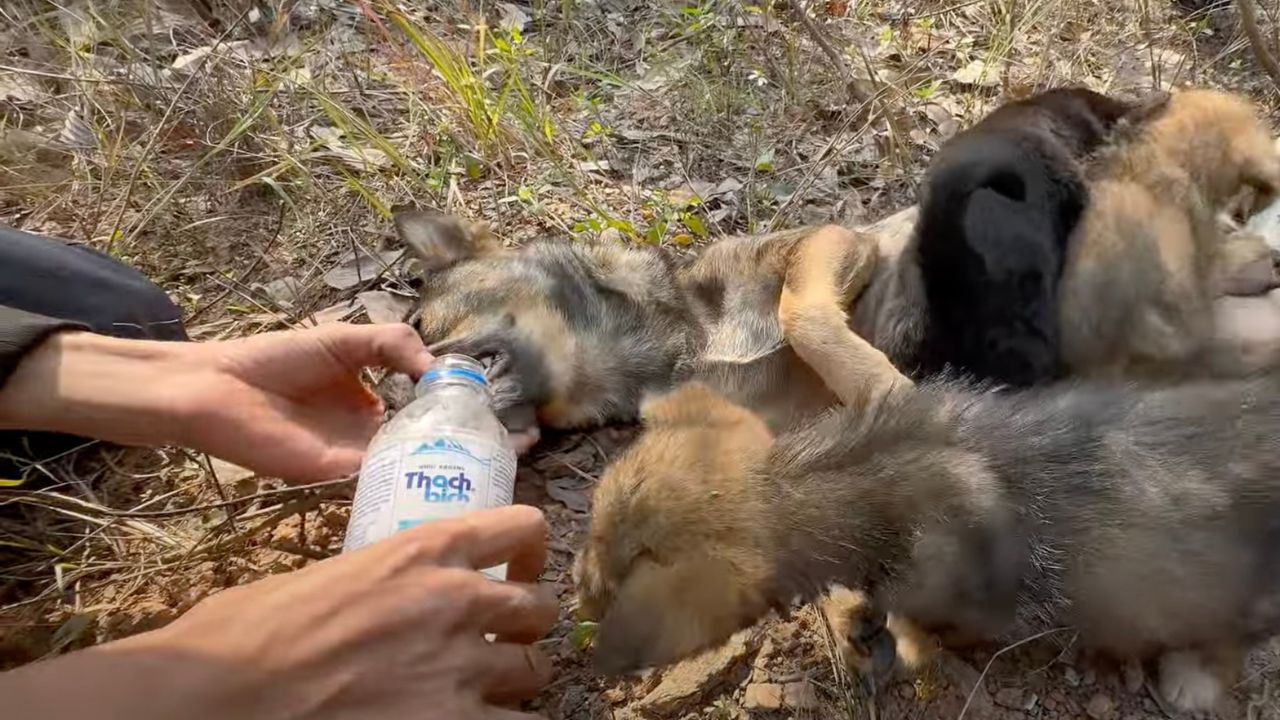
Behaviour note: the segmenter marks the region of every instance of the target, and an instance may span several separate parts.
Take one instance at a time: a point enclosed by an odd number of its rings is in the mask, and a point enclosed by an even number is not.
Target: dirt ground
[[[912,202],[920,173],[939,144],[1004,100],[1069,82],[1127,95],[1188,83],[1210,83],[1250,94],[1277,120],[1277,87],[1254,57],[1231,2],[1119,0],[970,0],[966,2],[531,2],[416,3],[313,1],[211,3],[199,14],[179,0],[49,4],[33,0],[0,7],[0,223],[91,243],[145,270],[184,307],[193,338],[207,340],[339,320],[396,321],[413,307],[414,284],[389,239],[388,209],[407,203],[487,220],[510,245],[540,236],[601,237],[661,245],[674,253],[729,235],[820,221],[866,224]],[[0,669],[162,626],[214,591],[303,566],[338,552],[349,508],[350,480],[304,490],[178,449],[129,450],[95,445],[27,465],[23,476],[0,481]],[[900,679],[871,693],[837,666],[825,624],[810,606],[736,636],[727,647],[668,670],[611,683],[591,674],[583,631],[573,613],[572,558],[589,519],[591,489],[603,468],[632,439],[634,428],[612,427],[549,437],[520,465],[516,500],[544,508],[552,525],[550,561],[542,580],[558,588],[564,613],[544,647],[557,661],[559,677],[531,707],[551,718],[1164,718],[1143,671],[1081,654],[1069,629],[1008,647],[950,656],[922,677]],[[1280,646],[1258,648],[1224,718],[1280,718]],[[1259,2],[1261,34],[1276,48],[1276,2]]]

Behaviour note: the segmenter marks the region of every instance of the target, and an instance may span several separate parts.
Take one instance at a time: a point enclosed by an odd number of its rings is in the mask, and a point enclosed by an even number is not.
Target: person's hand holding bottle
[[[549,661],[530,643],[549,629],[557,617],[557,601],[547,588],[533,585],[545,559],[545,522],[538,509],[512,506],[412,528],[361,550],[326,560],[299,571],[216,593],[165,628],[0,674],[6,717],[17,720],[75,717],[129,720],[176,718],[219,720],[402,720],[409,717],[448,720],[517,720],[534,717],[504,706],[535,695],[551,677]],[[498,583],[475,570],[507,562],[509,581]],[[494,643],[484,640],[487,632],[499,636]]]

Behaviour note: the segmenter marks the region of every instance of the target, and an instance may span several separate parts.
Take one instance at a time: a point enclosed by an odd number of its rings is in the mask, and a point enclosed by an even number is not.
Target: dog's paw
[[[841,661],[848,670],[881,687],[890,679],[897,664],[897,650],[895,640],[887,625],[887,617],[876,610],[863,592],[835,586],[821,602],[821,608],[832,630]]]
[[[1159,659],[1159,687],[1161,695],[1176,709],[1185,712],[1202,712],[1212,710],[1221,700],[1224,690],[1224,684],[1203,661],[1200,655],[1192,651],[1182,651],[1167,652]]]

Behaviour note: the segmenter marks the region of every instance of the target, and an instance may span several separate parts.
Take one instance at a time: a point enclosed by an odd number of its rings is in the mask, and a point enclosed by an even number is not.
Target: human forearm
[[[153,643],[148,634],[32,664],[0,674],[0,696],[3,700],[4,716],[10,720],[47,720],[51,718],[97,718],[101,720],[162,720],[182,718],[211,717],[193,711],[197,708],[203,709],[215,704],[217,689],[222,680],[212,667],[189,655],[167,652]]]
[[[183,442],[186,423],[179,398],[181,377],[190,370],[196,347],[186,344],[117,339],[79,331],[63,331],[49,337],[25,356],[0,390],[0,427],[11,429],[56,431],[128,444],[153,445]]]

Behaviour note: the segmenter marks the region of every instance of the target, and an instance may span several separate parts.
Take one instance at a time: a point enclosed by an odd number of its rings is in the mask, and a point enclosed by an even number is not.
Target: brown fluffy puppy
[[[1213,304],[1220,277],[1218,264],[1223,236],[1217,221],[1218,215],[1243,188],[1252,187],[1269,196],[1280,190],[1280,161],[1268,132],[1247,99],[1207,89],[1175,92],[1162,112],[1135,130],[1131,138],[1118,144],[1100,165],[1091,192],[1091,202],[1070,247],[1061,288],[1061,344],[1065,362],[1072,372],[1116,375],[1184,373],[1198,370],[1212,361]]]
[[[1211,707],[1233,676],[1243,647],[1280,629],[1280,376],[1155,389],[1094,380],[1016,393],[992,393],[954,383],[891,385],[872,410],[839,407],[810,426],[774,439],[755,415],[697,384],[687,385],[645,407],[647,430],[601,479],[590,534],[577,568],[582,608],[600,621],[596,663],[611,672],[670,662],[715,643],[796,596],[812,598],[834,583],[864,590],[872,602],[848,628],[850,642],[874,658],[891,635],[885,623],[928,631],[949,643],[1014,640],[1063,625],[1078,628],[1082,642],[1118,656],[1159,659],[1161,689],[1169,700],[1185,710]]]

